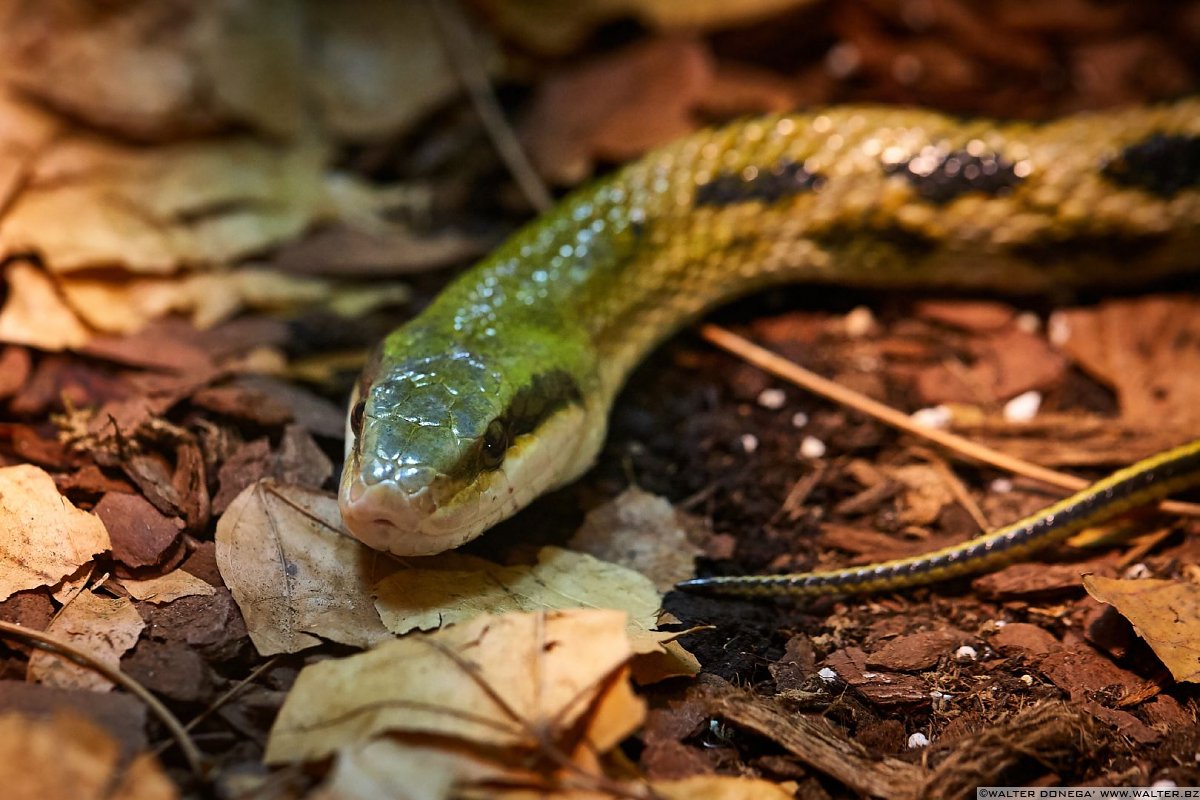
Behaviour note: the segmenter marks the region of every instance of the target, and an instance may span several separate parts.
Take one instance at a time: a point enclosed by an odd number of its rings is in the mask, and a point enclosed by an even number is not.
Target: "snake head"
[[[365,370],[353,397],[347,427],[347,459],[338,500],[348,532],[368,545],[400,555],[428,555],[459,546],[524,506],[539,494],[579,475],[591,462],[602,441],[604,421],[587,406],[577,361],[562,358],[572,349],[548,337],[504,345],[492,340],[477,346],[434,346],[433,337],[413,336],[403,329],[384,343],[382,351]]]

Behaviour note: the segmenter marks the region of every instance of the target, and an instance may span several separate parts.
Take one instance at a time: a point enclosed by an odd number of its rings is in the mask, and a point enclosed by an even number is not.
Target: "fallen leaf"
[[[723,775],[699,775],[671,781],[652,781],[650,785],[654,792],[667,800],[691,800],[695,798],[704,798],[704,800],[787,800],[794,797],[794,786],[786,786],[755,778]]]
[[[886,473],[905,487],[903,502],[900,504],[899,519],[907,525],[927,526],[937,520],[943,508],[956,502],[954,494],[944,475],[934,467],[928,464],[910,464],[888,469]]]
[[[1143,425],[1179,430],[1181,438],[1200,427],[1200,405],[1194,401],[1200,394],[1200,350],[1195,343],[1200,337],[1200,300],[1191,297],[1150,296],[1141,298],[1109,300],[1094,308],[1067,310],[1056,316],[1057,326],[1066,334],[1061,347],[1084,369],[1114,389],[1123,417]]]
[[[631,487],[609,502],[590,511],[569,543],[572,549],[587,553],[597,558],[632,569],[651,579],[660,592],[670,591],[677,582],[694,577],[694,559],[703,554],[703,550],[689,539],[688,530],[702,531],[705,522],[678,511],[664,498]]]
[[[618,609],[628,614],[628,629],[634,649],[639,653],[661,650],[661,642],[674,636],[655,631],[662,597],[645,576],[585,554],[547,546],[539,552],[537,565],[502,566],[481,558],[452,554],[411,561],[419,566],[398,571],[376,584],[376,604],[385,626],[395,634],[404,634],[415,629],[428,630],[464,622],[481,614],[578,608]]]
[[[329,213],[323,176],[324,150],[320,144],[302,139],[290,147],[244,137],[197,141],[153,147],[136,147],[80,137],[67,137],[42,154],[31,177],[0,220],[0,255],[36,253],[51,272],[60,274],[94,268],[120,267],[133,273],[165,275],[191,265],[221,265],[234,262],[298,235],[310,223]]]
[[[564,4],[555,0],[479,0],[495,26],[527,47],[549,54],[564,54],[576,50],[595,27],[612,20],[632,16],[650,26],[663,29],[708,30],[752,23],[794,7],[813,4],[815,0],[691,0],[586,0]]]
[[[1200,682],[1200,586],[1187,581],[1149,579],[1141,580],[1126,580],[1087,575],[1083,579],[1084,585],[1090,595],[1100,602],[1110,605],[1133,624],[1135,630],[1152,648],[1178,682]]]
[[[217,589],[205,581],[181,569],[176,569],[166,574],[158,577],[142,580],[127,578],[120,579],[119,582],[129,593],[135,599],[157,604],[169,603],[182,597],[195,596],[213,596]]]
[[[310,665],[301,672],[272,728],[264,760],[271,764],[316,760],[389,731],[442,736],[497,747],[534,751],[563,738],[591,708],[632,654],[625,632],[625,615],[617,610],[579,610],[487,615],[429,634],[421,634],[383,643],[368,652],[338,660],[329,660]],[[641,723],[641,714],[626,714],[626,735]]]
[[[0,682],[0,707],[6,711],[19,713],[28,718],[47,721],[59,712],[74,712],[84,717],[114,739],[120,748],[122,759],[128,759],[148,748],[146,706],[130,693],[116,692],[100,694],[84,690],[64,690],[24,681],[4,680]]]
[[[10,264],[5,272],[5,282],[7,286],[7,298],[0,312],[0,342],[26,345],[49,351],[58,351],[83,345],[92,333],[64,300],[53,280],[41,270],[27,262],[18,260]]]
[[[118,668],[121,656],[138,641],[145,624],[131,602],[124,598],[104,598],[90,591],[83,591],[64,607],[47,628],[48,634],[85,652],[106,665]],[[54,653],[38,650],[29,658],[28,679],[59,688],[110,691],[114,686],[108,679],[91,669],[74,663]]]
[[[55,584],[90,562],[93,556],[110,549],[109,536],[103,524],[97,517],[76,508],[57,491],[52,476],[32,464],[0,468],[0,601],[20,590]]]
[[[216,556],[221,575],[244,615],[250,636],[261,655],[296,652],[319,644],[322,638],[364,648],[388,637],[368,590],[394,563],[343,533],[336,499],[322,492],[263,480],[245,489],[230,505],[216,525]]]
[[[71,798],[75,800],[174,800],[179,794],[154,757],[147,754],[138,755],[129,764],[121,765],[119,745],[103,730],[74,712],[64,711],[45,721],[35,720],[15,712],[0,713],[0,784],[8,798]]]

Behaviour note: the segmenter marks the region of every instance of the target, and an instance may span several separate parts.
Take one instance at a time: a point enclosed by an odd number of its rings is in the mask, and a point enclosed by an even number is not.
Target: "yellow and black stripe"
[[[730,595],[755,596],[804,596],[864,593],[894,590],[991,570],[1025,558],[1082,530],[1200,483],[1200,439],[1169,450],[1160,452],[1100,480],[1077,493],[1016,522],[960,544],[913,557],[830,571],[769,575],[702,577],[677,584],[678,588]]]

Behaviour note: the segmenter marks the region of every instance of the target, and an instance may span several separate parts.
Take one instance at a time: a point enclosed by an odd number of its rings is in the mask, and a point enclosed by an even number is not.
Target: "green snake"
[[[603,443],[610,406],[630,371],[657,343],[713,306],[768,285],[797,282],[883,287],[939,286],[1030,292],[1056,287],[1130,284],[1196,269],[1200,260],[1200,99],[1185,99],[1168,105],[1072,116],[1042,124],[962,119],[916,109],[849,107],[751,120],[701,132],[658,150],[567,197],[449,285],[423,312],[385,338],[372,354],[351,399],[340,504],[347,530],[372,547],[403,555],[432,554],[462,545],[551,489],[576,479],[592,464]],[[691,585],[741,593],[815,593],[888,589],[993,567],[1055,541],[1084,525],[1200,481],[1200,441],[1146,460],[1013,526],[927,556],[825,573],[700,579]]]

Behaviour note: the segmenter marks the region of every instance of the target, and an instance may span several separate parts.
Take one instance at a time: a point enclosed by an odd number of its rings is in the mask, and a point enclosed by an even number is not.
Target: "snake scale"
[[[433,554],[465,543],[550,489],[575,479],[590,466],[602,445],[609,408],[630,371],[657,343],[713,306],[768,285],[797,282],[883,287],[940,286],[1029,293],[1054,287],[1132,284],[1197,269],[1200,258],[1200,99],[1185,99],[1161,106],[1082,114],[1040,124],[961,118],[915,109],[848,107],[750,120],[700,132],[657,151],[572,194],[449,285],[422,313],[386,337],[368,361],[352,397],[339,505],[348,531],[373,547],[404,555]],[[891,589],[996,567],[1059,540],[1083,527],[1200,482],[1199,440],[1140,462],[1033,516],[957,546],[914,558],[822,573],[696,579],[689,586],[743,594],[808,594]]]

